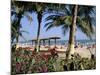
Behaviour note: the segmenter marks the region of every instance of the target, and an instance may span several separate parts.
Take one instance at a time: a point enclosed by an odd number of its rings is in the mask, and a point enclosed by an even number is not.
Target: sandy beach
[[[75,53],[77,53],[82,57],[86,58],[90,58],[91,56],[91,54],[96,55],[96,48],[94,47],[95,48],[89,47],[89,48],[86,46],[80,47],[80,46],[76,48],[75,49]],[[60,58],[65,58],[66,56],[66,54],[67,46],[61,45],[56,45],[56,46],[55,50],[56,50]],[[42,46],[41,44],[40,48],[40,52],[46,52],[44,53],[49,54],[51,53],[47,50],[49,49],[53,49],[55,46],[53,45],[52,44],[49,48],[48,44],[47,46]],[[23,48],[29,47],[30,48],[28,49],[33,51],[35,47],[36,46],[31,46],[27,45],[29,46],[19,46]]]

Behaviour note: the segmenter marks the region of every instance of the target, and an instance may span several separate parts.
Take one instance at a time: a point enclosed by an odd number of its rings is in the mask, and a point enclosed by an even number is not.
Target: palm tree
[[[40,42],[39,44],[40,40],[39,42],[40,31],[43,14],[44,15],[48,13],[55,12],[52,10],[58,10],[59,7],[60,9],[60,4],[56,4],[42,3],[38,3],[26,2],[16,1],[16,5],[20,7],[23,7],[25,11],[27,11],[32,13],[33,12],[37,14],[38,26],[37,36],[36,40],[37,38],[36,47],[36,51],[39,52],[40,46]],[[62,5],[61,7],[63,7]]]
[[[49,22],[45,24],[45,27],[47,27],[47,31],[48,30],[53,27],[56,26],[61,26],[64,34],[65,36],[66,32],[66,31],[70,30],[69,35],[69,37],[68,48],[66,52],[66,56],[69,60],[74,53],[74,40],[76,29],[77,27],[90,38],[91,38],[91,37],[94,32],[93,24],[94,20],[94,17],[92,16],[94,13],[94,7],[92,6],[85,6],[71,5],[73,6],[68,5],[64,8],[66,8],[66,10],[64,10],[63,14],[57,14],[51,15],[46,18],[46,21],[50,20],[49,21]]]
[[[75,54],[74,53],[74,41],[75,33],[76,25],[77,13],[78,9],[78,5],[75,5],[73,8],[74,12],[72,16],[72,23],[70,27],[70,34],[69,39],[68,52],[68,59],[71,59],[71,55]]]
[[[21,30],[20,31],[21,26],[20,28],[16,20],[14,20],[13,22],[12,20],[11,29],[11,44],[12,42],[13,44],[15,39],[17,44],[18,43],[19,37],[19,36],[23,38],[25,40],[26,40],[22,34],[23,33],[29,33],[27,31]]]
[[[22,36],[22,33],[20,32],[20,28],[22,28],[21,24],[20,23],[23,13],[21,12],[17,12],[13,10],[11,13],[12,16],[15,16],[12,22],[11,27],[11,31],[12,35],[11,33],[12,41],[13,42],[15,38],[16,42],[16,50],[18,45],[19,36]]]
[[[37,15],[38,25],[37,38],[37,43],[36,41],[37,44],[36,45],[37,53],[40,49],[40,42],[39,38],[40,34],[40,30],[41,26],[42,18],[45,14],[50,13],[55,11],[52,11],[56,9],[57,11],[59,7],[60,9],[60,5],[58,4],[53,4],[39,3],[35,3],[33,6],[35,7],[31,9],[36,11],[33,12],[36,12]]]
[[[26,15],[24,8],[23,10],[23,7],[20,7],[20,8],[17,6],[16,6],[14,1],[12,1],[11,15],[11,18],[14,17],[11,21],[11,35],[12,43],[13,43],[15,39],[16,41],[16,48],[17,50],[17,46],[19,41],[19,36],[23,38],[25,40],[26,40],[23,36],[22,34],[23,32],[28,33],[27,31],[21,30],[20,29],[22,28],[21,23],[20,23],[22,18],[24,17],[22,16],[26,16],[28,19],[29,21],[30,19],[30,15],[29,17],[27,13]]]

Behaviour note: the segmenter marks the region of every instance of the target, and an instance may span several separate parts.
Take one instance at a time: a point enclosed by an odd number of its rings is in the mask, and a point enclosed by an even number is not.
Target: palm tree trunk
[[[78,5],[75,5],[73,8],[74,11],[72,19],[72,25],[70,27],[70,32],[68,45],[68,49],[66,53],[66,57],[67,59],[71,59],[75,51],[74,50],[74,39],[76,26],[77,13]]]
[[[16,40],[16,48],[15,49],[17,50],[19,46],[18,43],[18,41],[19,39],[17,35]]]
[[[75,42],[75,47],[77,44],[77,42],[76,35],[74,36],[75,40],[74,38]],[[75,34],[77,31],[77,26],[75,29]]]
[[[19,14],[17,15],[18,19],[18,25],[17,30],[18,34],[17,32],[16,43],[16,51],[18,49],[19,45],[18,43],[19,41],[20,29],[21,26],[20,23],[22,16],[22,14]]]
[[[38,28],[37,35],[36,48],[36,52],[39,52],[40,48],[40,42],[39,38],[41,25],[42,17],[42,15],[39,11],[37,16],[38,20]]]

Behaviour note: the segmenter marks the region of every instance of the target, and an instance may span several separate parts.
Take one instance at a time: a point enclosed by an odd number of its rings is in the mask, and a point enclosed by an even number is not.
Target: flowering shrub
[[[12,54],[12,74],[20,74],[31,73],[35,73],[50,72],[55,71],[54,67],[53,66],[53,62],[57,61],[56,60],[52,55],[47,55],[43,53],[35,53],[34,51],[22,50],[19,49],[19,50],[14,51]]]
[[[95,58],[97,57],[90,58],[92,59],[84,58],[80,58],[82,57],[77,54],[74,55],[72,59],[66,60],[65,60],[58,58],[58,56],[57,52],[53,49],[50,50],[50,53],[52,54],[47,54],[39,52],[40,53],[37,53],[33,51],[31,51],[19,49],[20,50],[14,50],[12,53],[12,61],[11,59],[12,63],[11,66],[12,72],[11,70],[12,75],[19,74],[39,73],[51,72],[64,71],[80,70],[82,70],[95,69],[96,67],[96,60]]]

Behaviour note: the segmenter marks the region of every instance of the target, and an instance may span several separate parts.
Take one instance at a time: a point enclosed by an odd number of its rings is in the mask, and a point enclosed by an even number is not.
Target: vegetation
[[[15,52],[13,47],[13,51],[14,51],[12,54],[12,67],[11,65],[12,69],[12,75],[19,74],[34,73],[42,73],[51,72],[66,71],[80,70],[84,70],[95,69],[96,67],[96,62],[95,58],[91,59],[85,58],[81,58],[79,55],[75,54],[72,59],[67,60],[63,59],[60,59],[60,58],[53,55],[47,55],[44,53],[38,53],[38,54],[35,52],[28,50],[23,50],[21,49],[20,51],[20,49],[16,51]]]
[[[22,27],[21,22],[21,18],[22,20],[23,16],[25,16],[29,19],[27,20],[31,20],[31,17],[27,14],[25,13],[26,9],[25,11],[23,7],[18,7],[14,1],[12,1],[11,15],[11,19],[12,17],[11,22],[11,41],[13,44],[16,40],[16,48],[17,50],[17,46],[19,41],[19,37],[22,37],[26,42],[26,40],[22,34],[23,33],[29,33],[27,31],[23,30],[21,30]]]
[[[18,74],[35,73],[55,72],[61,71],[65,71],[82,70],[95,69],[96,67],[96,57],[91,55],[91,59],[87,58],[83,58],[79,55],[74,52],[75,36],[77,28],[81,30],[84,33],[90,38],[92,38],[92,36],[94,33],[94,26],[93,28],[94,20],[95,18],[93,17],[94,13],[94,6],[88,6],[70,5],[53,4],[45,3],[39,3],[41,2],[36,3],[28,2],[16,1],[12,1],[11,16],[12,19],[11,24],[11,39],[13,44],[14,40],[15,40],[17,44],[19,40],[19,36],[25,37],[22,36],[22,32],[27,32],[23,30],[20,29],[22,28],[21,23],[21,18],[22,20],[23,16],[26,16],[31,23],[32,19],[32,16],[31,18],[30,13],[35,13],[37,16],[38,25],[36,45],[36,51],[31,51],[27,49],[19,48],[16,49],[17,45],[13,46],[12,47],[12,51],[11,62],[12,62],[11,69],[12,67],[11,72],[13,75]],[[47,53],[39,51],[40,49],[40,43],[39,39],[41,26],[42,20],[45,14],[49,14],[50,13],[53,15],[49,15],[46,19],[46,22],[45,27],[47,27],[47,30],[51,29],[52,27],[56,27],[61,26],[64,34],[69,30],[69,34],[68,50],[66,50],[66,59],[61,59],[56,51],[56,48],[52,49],[48,49],[48,50],[50,54],[45,54]]]

